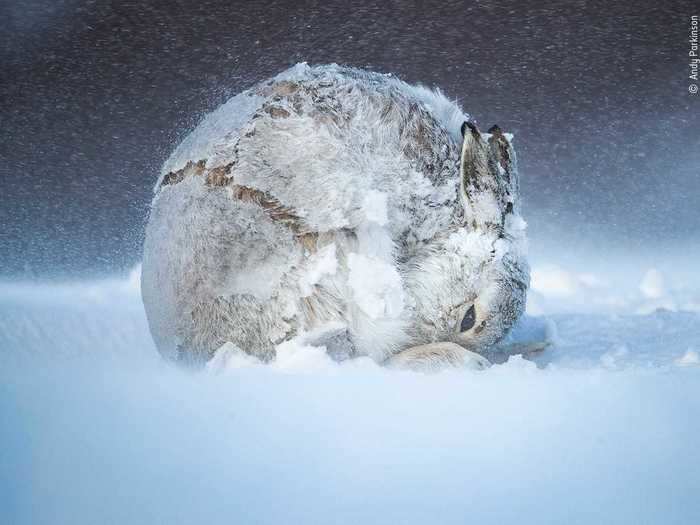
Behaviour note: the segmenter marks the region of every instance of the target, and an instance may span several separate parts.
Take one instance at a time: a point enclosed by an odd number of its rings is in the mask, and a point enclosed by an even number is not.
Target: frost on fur
[[[217,349],[234,347],[264,361],[274,360],[279,347],[300,336],[333,326],[333,334],[319,337],[330,356],[368,356],[379,362],[415,346],[449,341],[473,352],[483,352],[500,340],[523,311],[529,273],[524,257],[524,223],[519,214],[517,171],[511,141],[497,129],[486,135],[472,130],[463,141],[460,126],[468,117],[438,91],[408,85],[392,76],[332,65],[311,67],[303,63],[238,95],[205,118],[167,160],[157,184],[144,247],[142,291],[151,330],[161,353],[174,360],[199,363],[209,360]],[[472,329],[460,332],[461,321],[470,307],[475,318]]]

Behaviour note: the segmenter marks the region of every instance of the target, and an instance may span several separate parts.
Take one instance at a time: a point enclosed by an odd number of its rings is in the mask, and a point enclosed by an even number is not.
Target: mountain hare
[[[524,253],[525,224],[520,215],[516,160],[510,137],[495,126],[484,134],[441,92],[406,84],[392,76],[332,65],[311,67],[302,63],[236,96],[205,118],[167,160],[158,183],[146,232],[142,276],[142,293],[150,328],[160,352],[169,359],[191,363],[206,363],[222,345],[230,343],[265,362],[274,359],[276,345],[302,335],[338,361],[364,355],[386,365],[425,369],[454,365],[488,366],[482,355],[505,335],[524,310],[529,273]]]

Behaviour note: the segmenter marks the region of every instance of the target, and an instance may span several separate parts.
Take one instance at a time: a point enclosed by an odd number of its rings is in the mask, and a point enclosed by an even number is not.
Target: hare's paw
[[[464,368],[476,370],[484,370],[492,364],[483,356],[465,349],[457,344],[448,342],[438,342],[412,347],[394,355],[385,361],[385,366],[392,368],[403,369],[424,372],[436,372],[444,369],[455,368]]]

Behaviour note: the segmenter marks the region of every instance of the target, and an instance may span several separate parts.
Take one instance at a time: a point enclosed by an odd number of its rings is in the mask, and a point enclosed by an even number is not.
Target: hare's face
[[[483,136],[472,123],[463,125],[464,140],[461,163],[461,192],[464,209],[464,223],[438,239],[407,265],[405,281],[413,301],[414,323],[414,340],[420,344],[432,342],[452,342],[476,353],[486,350],[504,336],[524,310],[529,277],[524,254],[524,223],[518,214],[518,190],[514,151],[507,137],[495,126]]]
[[[411,263],[405,277],[407,288],[412,299],[414,318],[412,322],[414,341],[419,344],[444,341],[456,343],[471,351],[480,352],[490,347],[506,334],[524,310],[528,280],[528,266],[520,253],[518,241],[459,229],[440,241],[421,257]]]
[[[489,276],[482,282],[486,283],[479,288],[471,304],[462,308],[457,315],[462,315],[459,326],[455,326],[452,341],[474,352],[481,352],[500,340],[515,323],[524,311],[528,284],[528,269],[526,263],[507,254],[502,259],[493,263],[488,271]]]

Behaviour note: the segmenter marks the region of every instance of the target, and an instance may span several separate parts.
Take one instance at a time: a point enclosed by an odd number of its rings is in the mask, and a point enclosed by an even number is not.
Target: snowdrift
[[[700,505],[695,493],[700,483],[700,457],[696,445],[700,424],[699,318],[693,292],[667,290],[656,277],[646,278],[639,290],[620,292],[591,279],[564,272],[551,281],[551,268],[533,280],[529,322],[546,329],[554,345],[531,362],[516,358],[485,371],[452,371],[431,375],[383,370],[366,359],[338,366],[315,347],[289,347],[271,367],[240,360],[214,362],[207,370],[195,373],[173,368],[159,358],[149,336],[140,301],[137,271],[129,279],[87,283],[32,285],[11,282],[0,284],[0,507],[4,523],[564,523],[696,523],[700,517]]]

